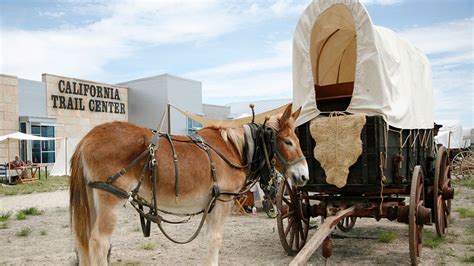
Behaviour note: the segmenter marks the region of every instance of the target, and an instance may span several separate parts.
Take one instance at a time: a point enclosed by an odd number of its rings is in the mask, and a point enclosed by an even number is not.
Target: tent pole
[[[170,119],[171,119],[170,109],[170,105],[168,102],[167,106],[168,126],[168,134],[171,134],[171,123]]]
[[[65,167],[66,177],[68,174],[67,159],[68,158],[67,153],[67,137],[65,137],[65,144],[64,142],[65,146]]]
[[[7,143],[7,157],[8,167],[7,171],[8,175],[8,179],[9,183],[11,183],[11,179],[9,174],[10,172],[10,159],[9,161],[10,155],[10,138],[8,138]]]

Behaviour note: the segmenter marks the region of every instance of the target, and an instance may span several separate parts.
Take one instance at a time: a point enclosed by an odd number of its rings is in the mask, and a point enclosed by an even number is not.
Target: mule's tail
[[[75,236],[77,250],[80,254],[82,258],[88,258],[89,248],[89,242],[91,227],[89,199],[87,183],[85,179],[81,148],[81,142],[77,147],[71,159],[70,195],[70,222],[73,233]]]

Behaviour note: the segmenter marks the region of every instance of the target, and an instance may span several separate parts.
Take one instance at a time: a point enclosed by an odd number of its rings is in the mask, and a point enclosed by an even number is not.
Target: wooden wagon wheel
[[[469,151],[462,151],[456,154],[453,158],[451,163],[452,165],[452,173],[455,177],[460,178],[470,177],[470,176],[474,174],[474,156],[473,152],[468,150]]]
[[[338,221],[337,227],[343,232],[349,232],[355,225],[357,217],[348,216],[350,217],[345,217],[344,219],[339,222]]]
[[[296,254],[304,245],[307,239],[309,226],[309,217],[305,217],[303,210],[303,202],[309,207],[309,198],[307,192],[302,191],[291,185],[286,180],[281,183],[276,198],[276,205],[278,210],[277,223],[278,230],[281,243],[285,251],[290,255]]]
[[[418,264],[418,260],[421,254],[422,244],[423,225],[423,221],[420,221],[422,218],[420,214],[420,210],[424,205],[424,200],[423,173],[421,168],[419,165],[414,168],[411,185],[410,199],[409,212],[409,248],[411,261],[412,265]]]
[[[437,154],[435,170],[433,196],[433,205],[434,219],[437,235],[441,237],[445,235],[447,232],[450,220],[451,206],[451,200],[453,192],[451,185],[451,177],[447,151],[445,147],[441,146]]]

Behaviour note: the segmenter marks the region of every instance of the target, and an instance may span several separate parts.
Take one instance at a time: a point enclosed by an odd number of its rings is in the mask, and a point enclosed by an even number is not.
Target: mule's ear
[[[292,115],[293,119],[296,120],[299,116],[301,112],[302,107],[299,107],[297,111],[295,111]]]
[[[280,123],[283,123],[287,121],[291,116],[291,114],[292,104],[290,103],[285,110],[282,116],[281,115]]]

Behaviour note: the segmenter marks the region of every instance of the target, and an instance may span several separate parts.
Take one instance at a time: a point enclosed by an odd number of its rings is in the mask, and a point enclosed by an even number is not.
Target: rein
[[[134,159],[130,163],[115,174],[107,178],[107,181],[96,181],[87,183],[91,188],[102,189],[121,198],[127,199],[140,215],[140,221],[143,233],[145,237],[149,237],[151,229],[151,222],[156,223],[163,234],[171,241],[178,244],[183,244],[188,243],[195,239],[201,230],[207,216],[212,210],[217,200],[224,201],[218,198],[222,195],[231,196],[238,196],[244,194],[260,180],[260,187],[268,186],[270,180],[276,176],[275,163],[276,165],[276,158],[282,162],[283,166],[283,177],[290,167],[305,159],[304,155],[290,162],[286,161],[276,146],[276,131],[268,126],[252,123],[248,124],[254,143],[254,152],[252,158],[246,158],[246,164],[242,165],[233,162],[226,157],[219,149],[208,143],[198,134],[190,135],[188,140],[176,139],[166,133],[163,133],[152,130],[153,134],[147,149]],[[175,147],[173,142],[178,142],[193,143],[206,152],[210,161],[211,175],[213,185],[210,192],[211,196],[205,209],[195,213],[186,214],[174,213],[159,209],[158,208],[156,193],[156,177],[157,179],[155,153],[159,148],[159,138],[165,138],[170,144],[173,156],[173,160],[175,171],[175,195],[177,201],[179,196],[179,176],[178,159]],[[215,152],[218,156],[230,166],[239,169],[248,169],[245,185],[239,192],[221,192],[217,181],[216,166],[211,150]],[[169,236],[163,228],[161,223],[179,224],[188,222],[192,217],[201,213],[203,214],[197,229],[191,237],[184,241],[178,241]],[[143,159],[145,159],[145,163],[140,174],[137,186],[130,193],[112,184],[114,181],[123,175]],[[138,194],[147,170],[151,171],[150,177],[151,189],[151,202],[149,202]],[[179,216],[188,216],[188,218],[180,221],[175,221],[167,220],[157,212]],[[148,208],[148,212],[144,210],[144,207]],[[248,149],[247,142],[244,148]]]

